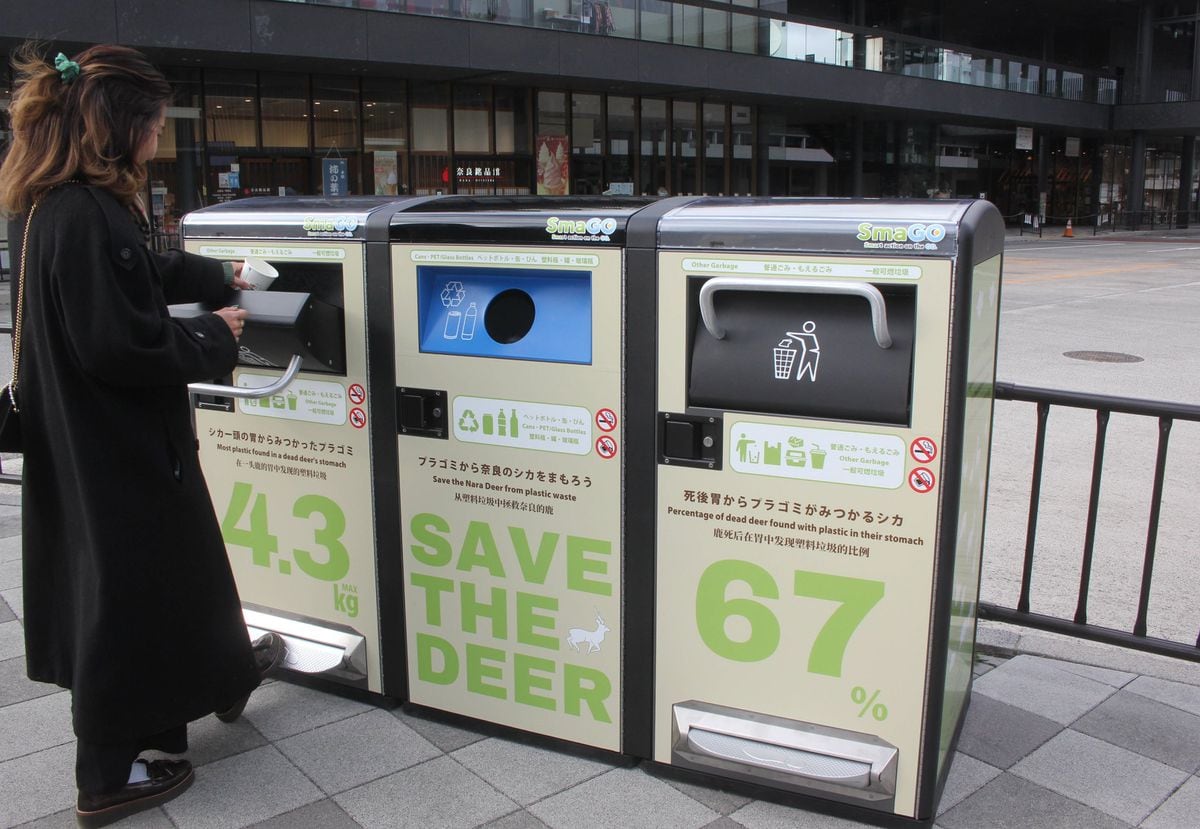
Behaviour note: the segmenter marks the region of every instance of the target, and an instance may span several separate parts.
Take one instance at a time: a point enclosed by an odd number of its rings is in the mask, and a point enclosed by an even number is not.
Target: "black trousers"
[[[81,739],[77,740],[76,771],[77,788],[80,792],[92,795],[116,791],[127,783],[132,764],[142,752],[152,750],[173,754],[181,754],[187,751],[187,726],[184,724],[159,733],[125,743],[97,743]]]

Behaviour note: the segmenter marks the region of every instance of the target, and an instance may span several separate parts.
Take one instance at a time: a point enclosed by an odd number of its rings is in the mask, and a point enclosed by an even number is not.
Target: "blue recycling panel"
[[[463,266],[421,266],[417,267],[420,347],[421,352],[564,363],[591,364],[592,358],[591,272]]]

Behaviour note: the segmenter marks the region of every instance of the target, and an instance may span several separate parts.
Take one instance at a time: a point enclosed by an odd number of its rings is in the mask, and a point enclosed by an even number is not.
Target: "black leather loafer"
[[[265,678],[281,664],[286,653],[285,643],[282,637],[272,632],[267,632],[253,641],[251,645],[255,660],[261,677]],[[240,716],[248,702],[250,694],[248,692],[227,709],[215,712],[219,720],[228,723],[236,721]]]
[[[114,792],[96,795],[80,793],[77,800],[77,822],[84,827],[100,827],[142,811],[158,806],[182,794],[195,779],[192,764],[186,760],[141,761],[146,765],[149,779],[142,782],[128,784]]]

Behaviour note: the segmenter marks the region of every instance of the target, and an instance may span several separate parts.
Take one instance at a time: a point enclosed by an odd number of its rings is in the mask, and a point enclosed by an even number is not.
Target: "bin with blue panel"
[[[624,370],[628,355],[625,256],[626,227],[646,199],[446,198],[395,215],[391,226],[398,461],[408,685],[406,699],[421,706],[614,752],[621,751],[628,722],[626,656],[631,635],[649,647],[646,631],[628,631],[624,621],[627,555],[622,471],[627,445]]]
[[[1003,229],[997,209],[983,201],[764,200],[703,198],[678,207],[632,230],[628,241],[629,303],[654,322],[633,328],[626,348],[647,356],[630,397],[628,439],[654,448],[627,458],[626,500],[647,507],[644,531],[653,553],[629,558],[627,580],[648,586],[649,598],[632,605],[627,625],[654,631],[649,726],[630,751],[684,773],[741,781],[790,793],[801,801],[867,818],[889,815],[922,820],[933,817],[969,698],[989,453]]]

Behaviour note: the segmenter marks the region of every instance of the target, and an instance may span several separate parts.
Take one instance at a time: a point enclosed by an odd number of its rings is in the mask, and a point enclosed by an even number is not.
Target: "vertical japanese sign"
[[[323,194],[328,197],[338,197],[348,195],[349,191],[348,160],[343,158],[323,158],[322,163],[322,174]]]

